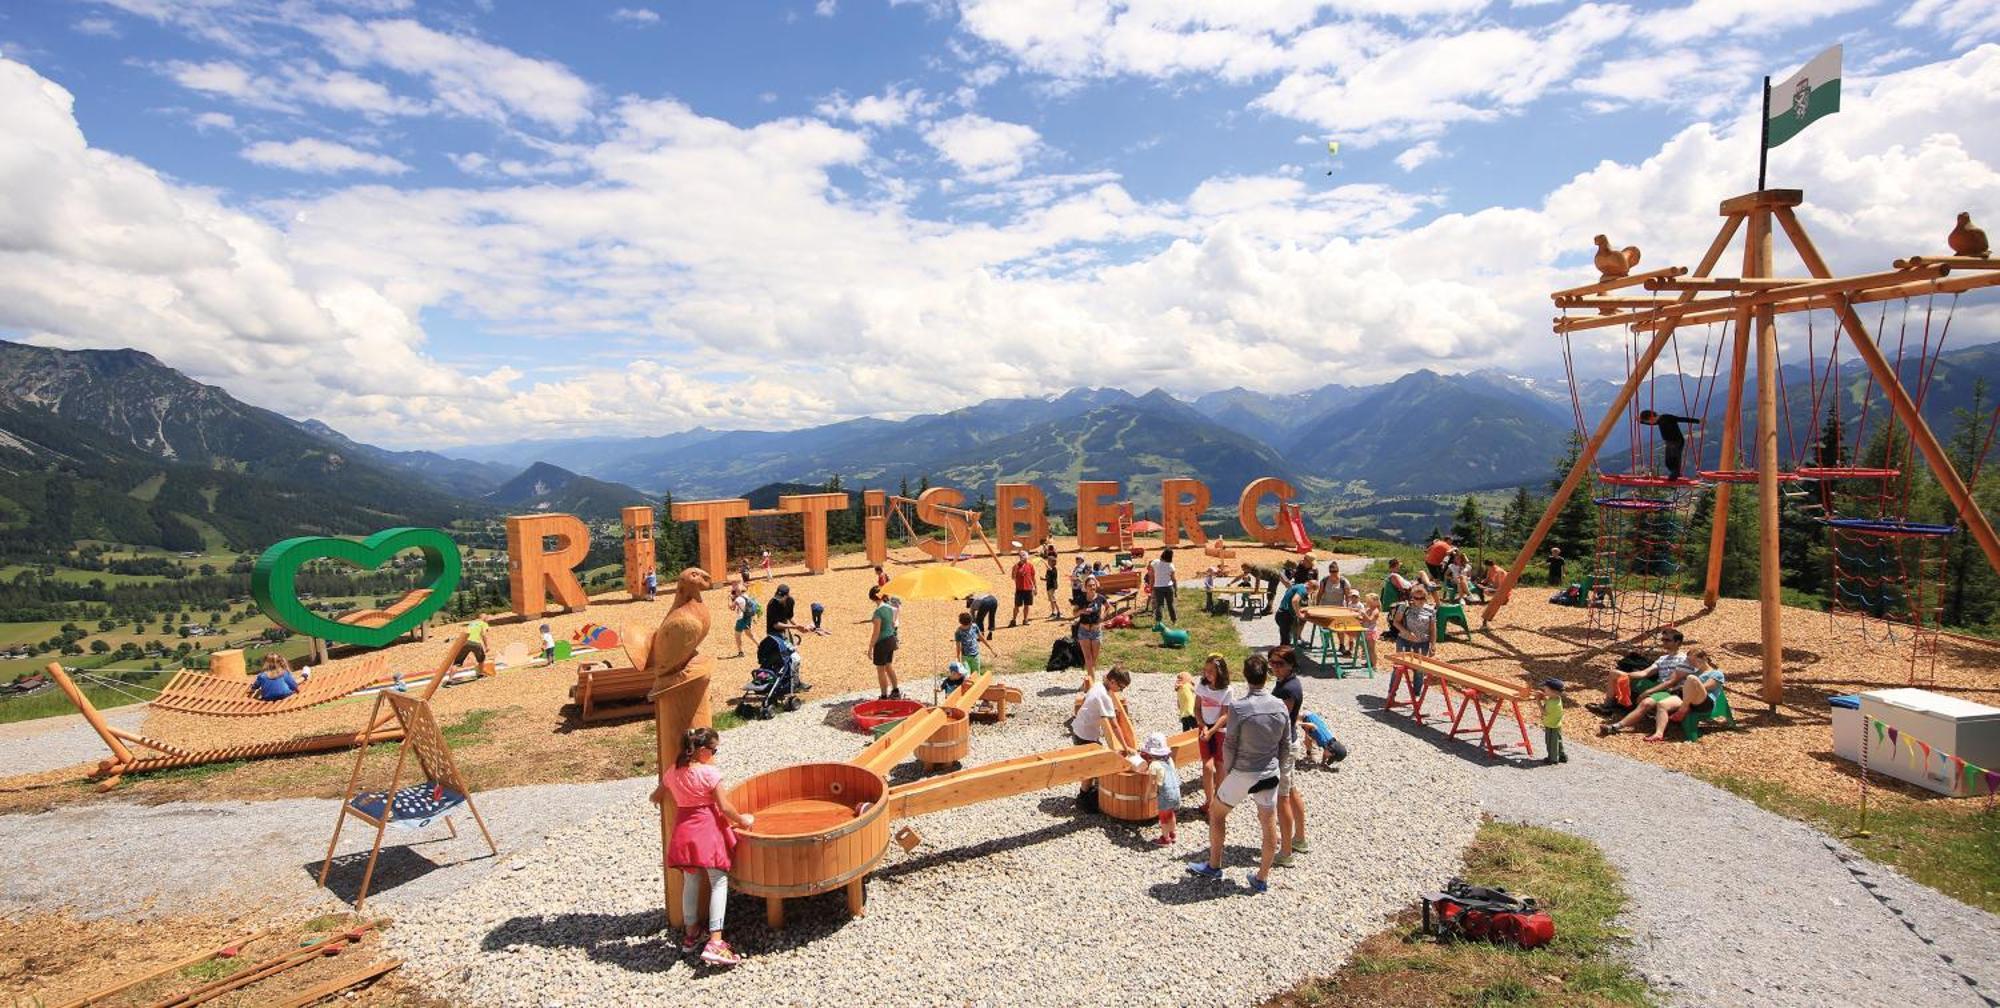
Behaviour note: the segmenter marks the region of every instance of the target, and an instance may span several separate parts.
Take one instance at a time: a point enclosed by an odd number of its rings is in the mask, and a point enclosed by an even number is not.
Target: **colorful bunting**
[[[1949,779],[1960,784],[1954,791],[1970,796],[1980,787],[1989,799],[2000,794],[2000,771],[1988,770],[1970,763],[1955,755],[1940,752],[1923,740],[1912,738],[1910,747],[1900,747],[1900,729],[1871,717],[1866,720],[1872,724],[1878,742],[1886,736],[1890,746],[1892,760],[1899,757],[1913,768],[1928,774],[1930,761],[1934,758],[1944,762]]]

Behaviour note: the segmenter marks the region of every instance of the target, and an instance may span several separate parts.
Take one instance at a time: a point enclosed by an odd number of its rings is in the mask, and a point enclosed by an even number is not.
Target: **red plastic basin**
[[[925,706],[918,701],[903,699],[876,699],[855,704],[852,713],[858,730],[869,731],[882,724],[907,717],[921,710]]]

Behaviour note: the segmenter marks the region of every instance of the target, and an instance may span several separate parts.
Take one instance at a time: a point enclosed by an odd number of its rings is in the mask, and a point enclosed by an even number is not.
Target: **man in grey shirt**
[[[1210,847],[1208,859],[1187,869],[1193,875],[1218,880],[1223,874],[1221,866],[1229,811],[1247,798],[1256,803],[1261,836],[1260,868],[1248,879],[1252,892],[1265,892],[1276,847],[1276,818],[1280,757],[1290,730],[1290,720],[1284,703],[1266,691],[1270,669],[1262,655],[1252,655],[1244,664],[1243,673],[1249,692],[1231,702],[1223,747],[1222,778],[1210,808]]]

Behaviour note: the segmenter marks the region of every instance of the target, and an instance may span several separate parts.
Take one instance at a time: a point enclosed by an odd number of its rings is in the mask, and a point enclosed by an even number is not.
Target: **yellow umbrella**
[[[958,568],[941,564],[932,564],[918,567],[895,577],[884,586],[883,593],[905,599],[961,599],[968,595],[989,594],[990,589],[986,581],[979,576]]]

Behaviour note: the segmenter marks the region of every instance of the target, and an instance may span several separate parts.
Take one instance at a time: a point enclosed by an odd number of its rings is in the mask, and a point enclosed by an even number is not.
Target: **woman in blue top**
[[[298,689],[298,683],[285,659],[277,654],[268,654],[263,657],[260,673],[252,682],[252,691],[258,699],[268,701],[282,700],[295,694]]]

